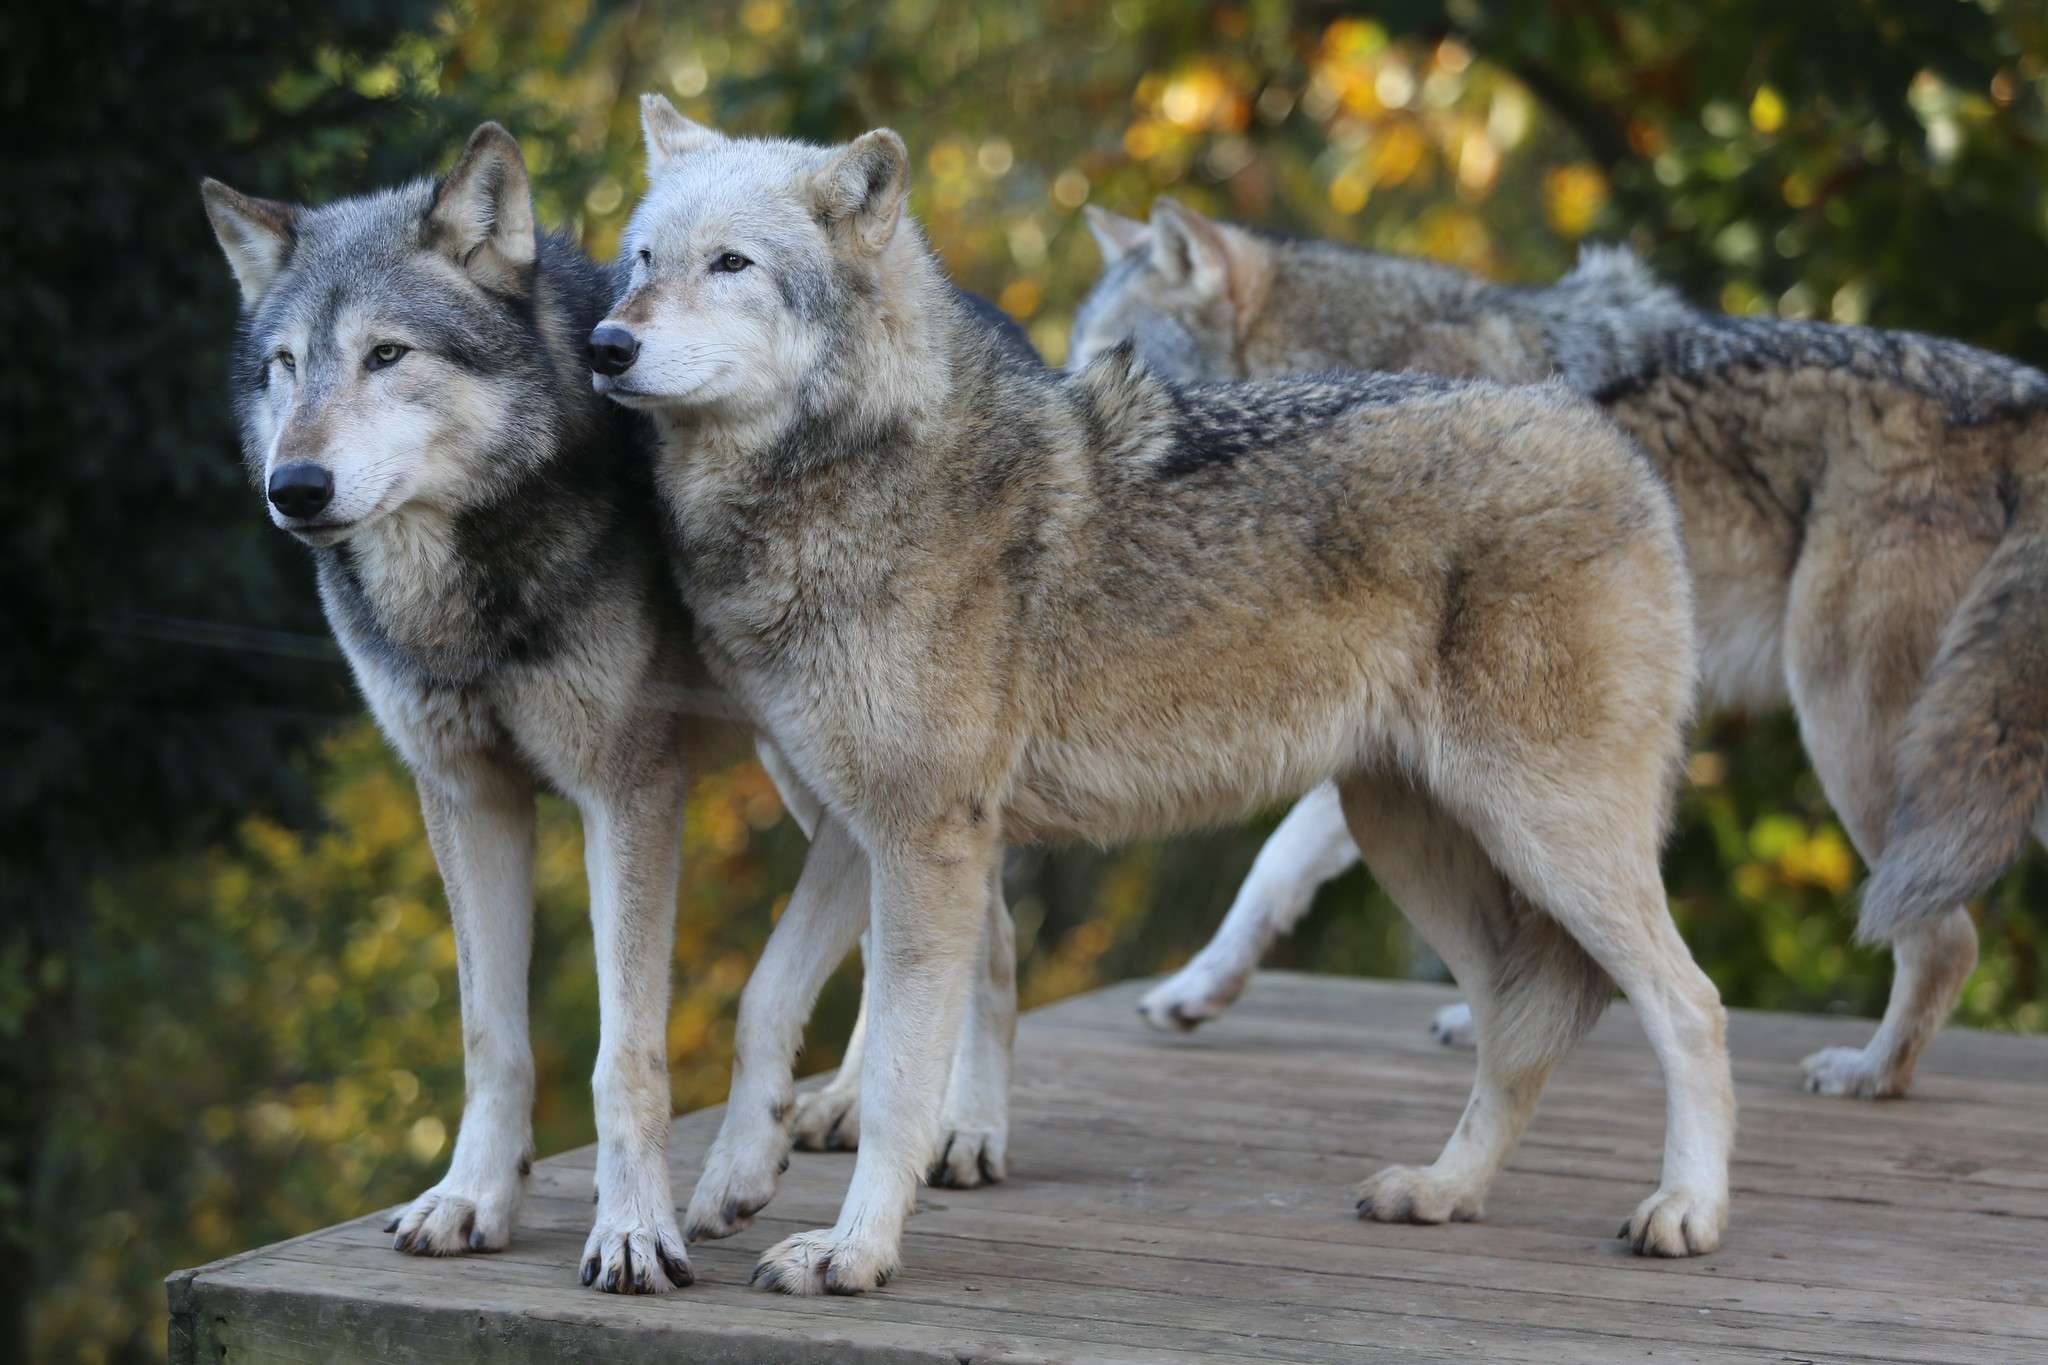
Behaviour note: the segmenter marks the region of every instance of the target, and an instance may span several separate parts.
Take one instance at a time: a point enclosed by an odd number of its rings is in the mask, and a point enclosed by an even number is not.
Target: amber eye
[[[713,262],[712,269],[714,273],[738,273],[753,263],[747,258],[732,251],[723,254]]]
[[[365,368],[372,371],[380,370],[394,364],[408,353],[409,348],[395,343],[382,343],[372,348],[365,360]]]
[[[287,349],[280,349],[275,353],[275,358],[287,371],[295,374],[295,356]]]

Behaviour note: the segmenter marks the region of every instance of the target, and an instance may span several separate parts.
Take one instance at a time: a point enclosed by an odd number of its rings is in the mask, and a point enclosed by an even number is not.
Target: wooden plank
[[[2047,1042],[1950,1030],[1929,1052],[1914,1100],[1872,1106],[1799,1092],[1796,1060],[1817,1046],[1861,1040],[1866,1022],[1737,1014],[1729,1027],[1743,1112],[1730,1243],[1715,1257],[1666,1264],[1629,1257],[1610,1234],[1656,1179],[1663,1125],[1661,1080],[1630,1012],[1618,1006],[1553,1081],[1535,1124],[1478,1224],[1392,1228],[1352,1218],[1348,1185],[1388,1160],[1427,1161],[1459,1116],[1472,1062],[1425,1037],[1428,1015],[1452,996],[1441,987],[1274,974],[1259,977],[1232,1014],[1185,1039],[1147,1033],[1131,1014],[1144,982],[1123,985],[1034,1012],[1019,1029],[1010,1182],[988,1190],[928,1192],[906,1235],[906,1272],[883,1292],[856,1299],[788,1300],[746,1288],[754,1258],[782,1235],[831,1222],[853,1162],[849,1154],[799,1154],[774,1205],[737,1238],[692,1249],[698,1285],[662,1299],[610,1299],[579,1287],[574,1273],[590,1214],[591,1149],[540,1162],[514,1248],[497,1256],[414,1262],[390,1252],[378,1214],[171,1278],[173,1360],[606,1361],[1347,1361],[1360,1359],[1962,1361],[2048,1360]],[[685,1196],[721,1113],[707,1109],[675,1121],[675,1188]]]

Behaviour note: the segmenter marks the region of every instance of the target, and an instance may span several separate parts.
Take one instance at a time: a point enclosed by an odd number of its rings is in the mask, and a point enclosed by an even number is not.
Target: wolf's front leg
[[[996,860],[990,820],[971,818],[963,810],[956,818],[870,848],[874,864],[869,984],[871,1004],[861,1090],[861,1144],[851,1185],[834,1228],[794,1235],[768,1251],[756,1267],[755,1283],[789,1294],[857,1293],[880,1286],[898,1265],[903,1224],[934,1156],[952,1051],[969,991]]]
[[[794,1095],[793,1065],[806,1022],[820,988],[846,955],[866,922],[870,880],[865,856],[840,819],[822,816],[792,899],[776,925],[741,998],[736,1031],[733,1082],[722,1126],[708,1153],[684,1221],[690,1241],[728,1236],[742,1229],[772,1197],[789,1148],[788,1118]]]
[[[796,1097],[790,1122],[792,1140],[798,1149],[807,1151],[854,1150],[858,1147],[859,1121],[859,1081],[864,1054],[868,1007],[866,964],[870,956],[864,936],[861,955],[863,979],[860,1005],[839,1066],[828,1084]]]
[[[507,1246],[531,1165],[534,1074],[528,1026],[528,973],[531,941],[534,802],[530,784],[515,774],[483,762],[448,780],[422,776],[418,788],[429,839],[440,871],[453,922],[464,1042],[465,1104],[449,1171],[387,1226],[398,1250],[424,1256],[500,1250]]]
[[[680,771],[668,771],[626,791],[605,794],[584,802],[586,857],[602,1026],[593,1085],[598,1136],[596,1220],[583,1252],[582,1281],[609,1293],[657,1293],[693,1282],[683,1238],[676,1224],[667,1163],[667,1142],[672,1116],[668,1067],[667,1033],[676,895],[685,786]]]
[[[999,864],[991,875],[975,981],[956,1046],[943,1112],[938,1154],[929,1177],[932,1184],[961,1189],[1002,1182],[1007,1172],[1008,1099],[1017,1007],[1014,928],[1004,900]]]
[[[932,1183],[957,1189],[1001,1182],[1007,1175],[1007,1112],[1010,1064],[1017,1017],[1014,932],[998,877],[992,880],[978,973],[955,1052],[944,1110],[938,1157],[930,1176]],[[805,1150],[856,1150],[859,1140],[860,1075],[864,1057],[868,999],[864,972],[861,1008],[840,1067],[827,1085],[798,1097],[791,1125],[795,1146]],[[863,946],[863,964],[872,956]]]

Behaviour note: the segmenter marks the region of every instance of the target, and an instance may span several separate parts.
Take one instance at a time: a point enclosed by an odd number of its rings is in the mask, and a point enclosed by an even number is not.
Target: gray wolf
[[[1705,701],[1711,706],[1794,709],[1819,779],[1872,872],[1862,895],[1859,937],[1892,944],[1897,970],[1886,1016],[1865,1048],[1827,1048],[1804,1061],[1810,1091],[1868,1097],[1900,1095],[1975,964],[1978,939],[1965,903],[2006,869],[2031,831],[2048,839],[2042,800],[2048,755],[2048,375],[1978,349],[1922,335],[1808,322],[1724,317],[1690,307],[1622,250],[1590,249],[1575,270],[1549,288],[1498,287],[1438,263],[1252,233],[1161,200],[1149,224],[1090,210],[1106,270],[1076,316],[1076,360],[1128,341],[1164,374],[1250,378],[1337,367],[1531,381],[1556,376],[1599,403],[1640,446],[1678,504],[1699,615]],[[1228,1006],[1266,945],[1299,917],[1316,885],[1352,861],[1332,793],[1291,812],[1259,860],[1215,941],[1145,1001],[1148,1019],[1186,1028]],[[1438,1032],[1459,1037],[1465,1022],[1442,1018]]]
[[[692,1281],[668,1179],[669,1083],[665,1042],[680,824],[693,697],[714,696],[667,578],[641,420],[589,393],[584,340],[617,289],[611,273],[561,237],[536,231],[519,147],[501,127],[484,124],[446,177],[314,208],[254,198],[208,180],[202,199],[245,303],[232,380],[247,462],[275,523],[312,548],[323,607],[373,715],[412,770],[455,927],[465,1050],[466,1103],[448,1173],[392,1220],[397,1249],[424,1256],[500,1250],[508,1244],[531,1164],[534,1076],[527,1011],[535,792],[548,787],[574,800],[584,821],[603,1020],[594,1084],[599,1142],[596,1218],[584,1250],[582,1280],[611,1292],[653,1292]]]
[[[1482,1061],[1467,1115],[1433,1166],[1387,1168],[1358,1187],[1363,1216],[1429,1222],[1476,1216],[1550,1069],[1620,984],[1644,1011],[1671,1097],[1664,1180],[1623,1229],[1639,1251],[1676,1256],[1712,1250],[1723,1232],[1734,1113],[1719,1000],[1671,925],[1656,867],[1694,684],[1689,593],[1669,497],[1614,427],[1560,384],[1517,388],[1415,376],[1336,375],[1261,384],[1175,386],[1118,348],[1073,377],[1015,363],[958,305],[905,205],[908,153],[888,129],[837,147],[722,137],[652,96],[642,101],[650,184],[625,233],[626,288],[599,332],[631,357],[592,382],[657,425],[656,480],[682,591],[709,668],[865,853],[873,874],[859,1157],[837,1225],[788,1238],[761,1258],[756,1280],[781,1292],[863,1292],[897,1268],[902,1225],[934,1150],[952,1043],[969,995],[1003,842],[1135,838],[1230,820],[1333,779],[1366,857],[1473,992]],[[844,936],[785,916],[775,932]]]

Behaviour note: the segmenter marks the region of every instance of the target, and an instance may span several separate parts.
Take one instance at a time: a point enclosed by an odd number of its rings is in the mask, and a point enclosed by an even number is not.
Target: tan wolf
[[[946,1077],[1004,841],[1123,840],[1225,822],[1332,780],[1368,862],[1471,990],[1481,1045],[1467,1114],[1433,1165],[1382,1170],[1358,1187],[1364,1216],[1425,1222],[1474,1217],[1553,1066],[1620,985],[1640,1008],[1668,1080],[1664,1179],[1623,1227],[1638,1250],[1670,1256],[1710,1251],[1723,1235],[1734,1112],[1719,999],[1672,926],[1657,868],[1696,678],[1688,586],[1670,500],[1625,437],[1567,388],[1351,374],[1277,383],[1181,386],[1156,377],[1120,348],[1072,377],[1017,363],[962,309],[904,204],[910,163],[887,129],[837,147],[721,137],[651,96],[643,104],[651,183],[623,238],[628,287],[599,333],[613,349],[596,386],[656,421],[656,478],[682,590],[709,665],[811,791],[851,830],[873,868],[868,1020],[856,1172],[836,1226],[793,1236],[764,1254],[756,1279],[787,1293],[873,1289],[898,1265],[901,1229],[933,1151]]]
[[[1903,1094],[1920,1053],[1947,1015],[1976,960],[1977,936],[1965,904],[2015,860],[2029,829],[2048,838],[2041,797],[2048,768],[2048,375],[1959,343],[1900,332],[1714,314],[1691,308],[1623,251],[1595,249],[1551,288],[1502,288],[1445,265],[1320,242],[1282,240],[1214,221],[1162,199],[1148,224],[1090,211],[1107,269],[1076,317],[1074,362],[1128,341],[1159,371],[1185,377],[1259,377],[1335,367],[1530,380],[1558,377],[1601,404],[1639,444],[1678,504],[1697,599],[1706,703],[1717,706],[1794,709],[1819,779],[1873,872],[1862,896],[1860,937],[1892,943],[1897,969],[1888,1011],[1866,1048],[1827,1048],[1804,1062],[1808,1090],[1869,1097]],[[1352,861],[1332,792],[1306,800],[1277,831],[1213,944],[1145,1001],[1148,1020],[1188,1028],[1234,999],[1263,948],[1298,919],[1316,885]]]

